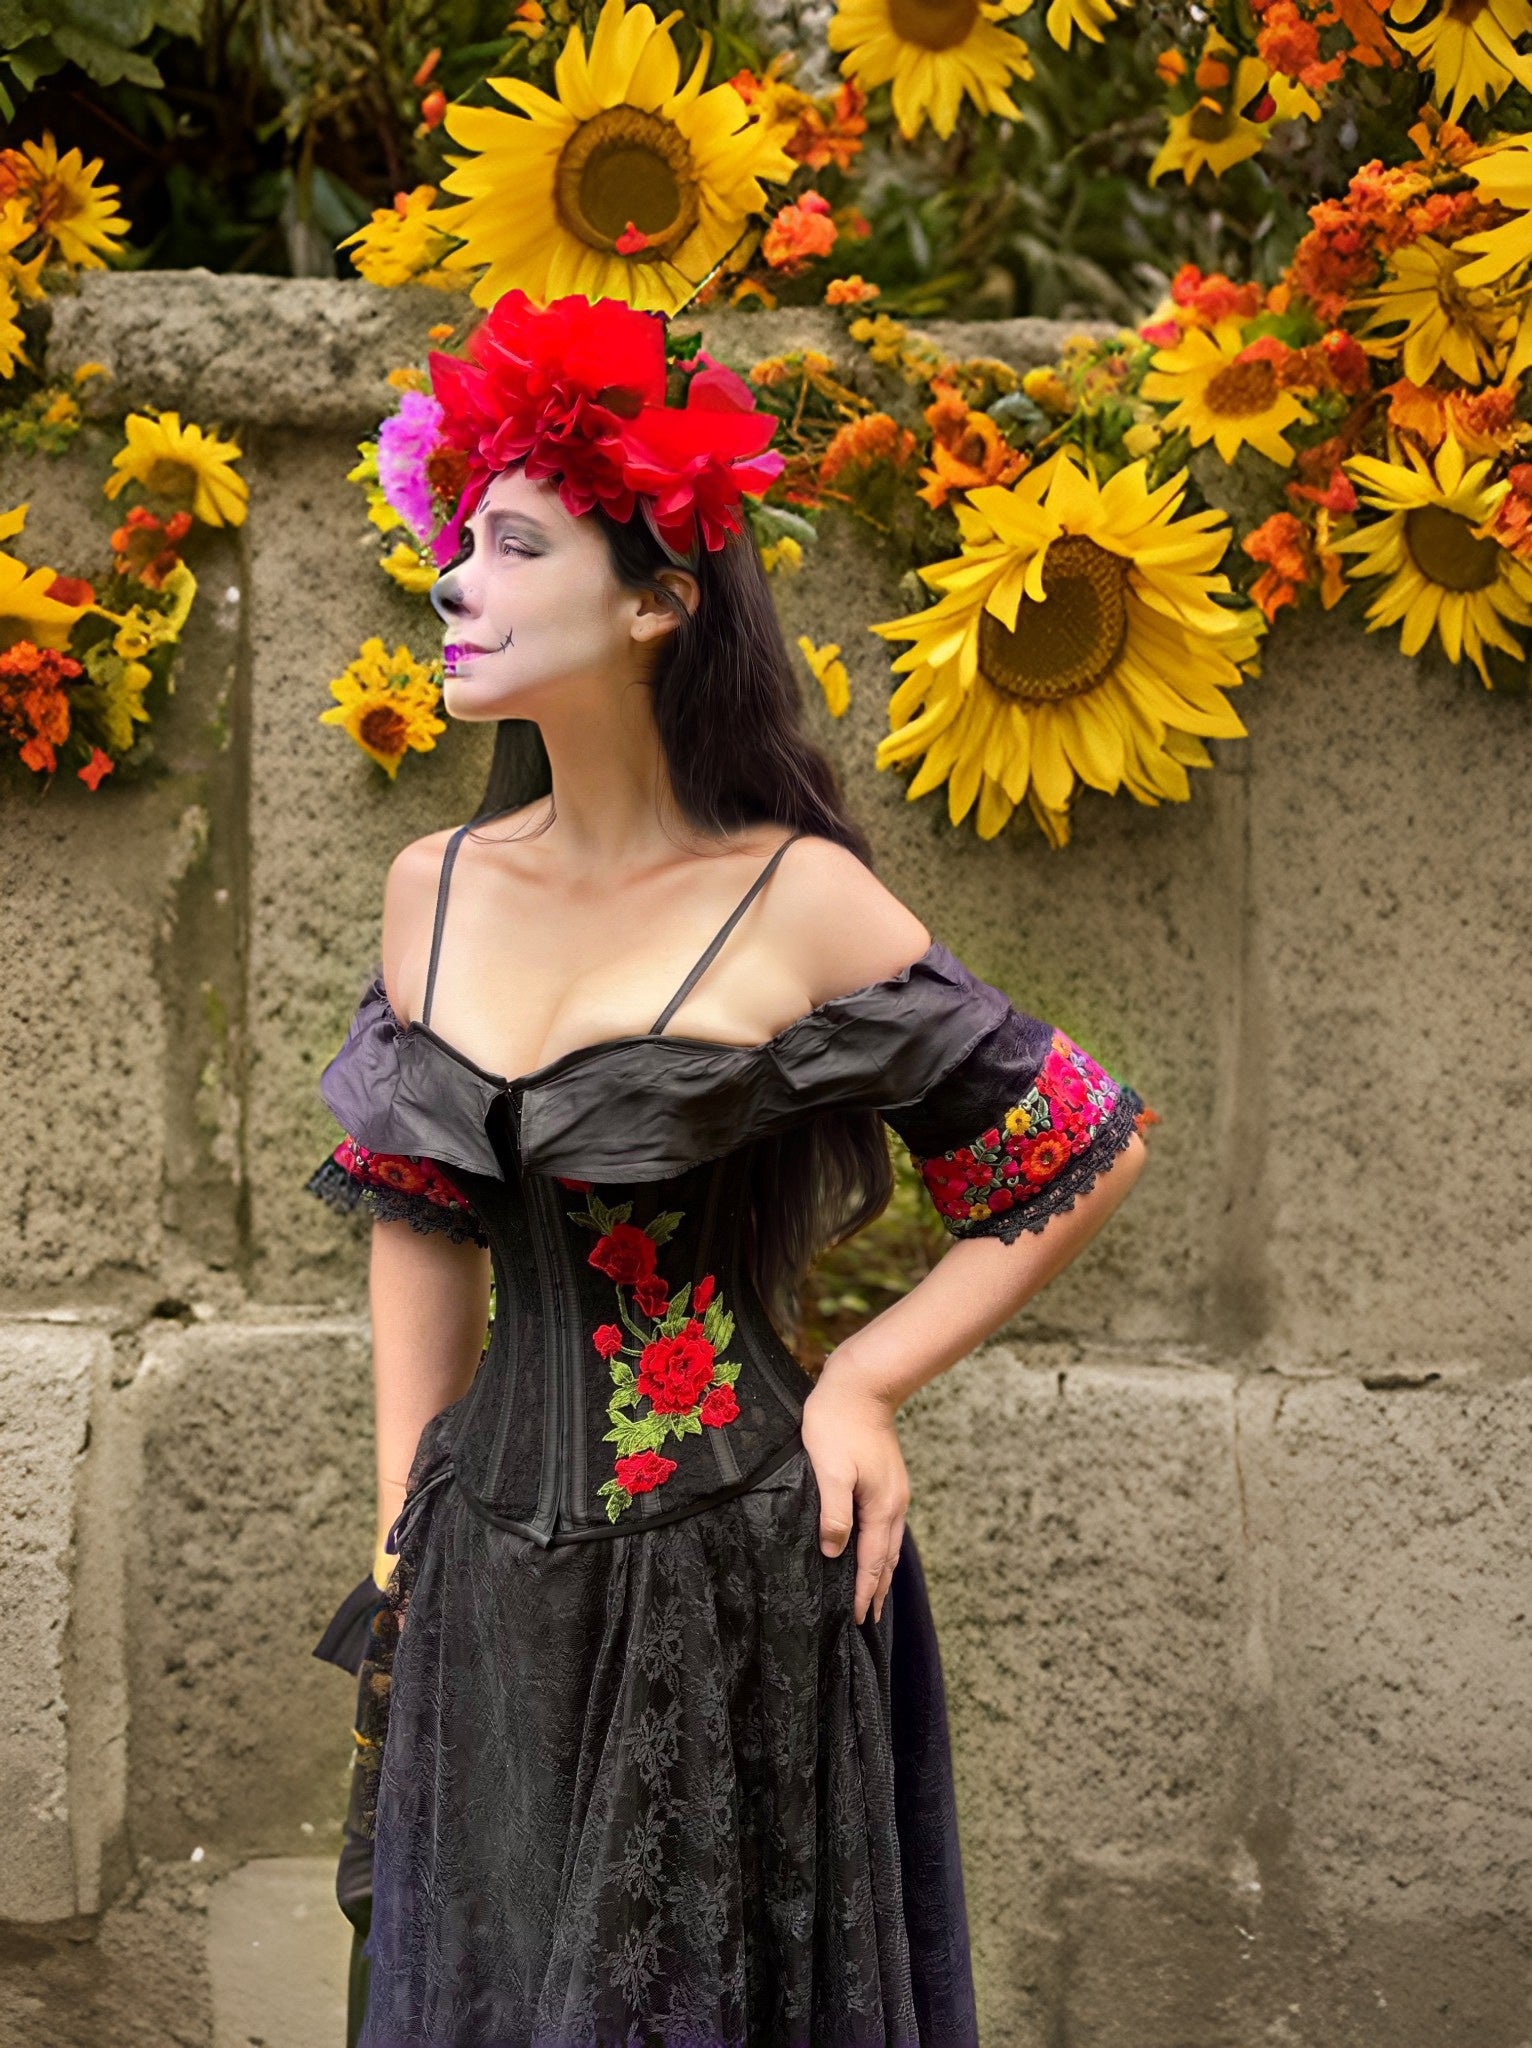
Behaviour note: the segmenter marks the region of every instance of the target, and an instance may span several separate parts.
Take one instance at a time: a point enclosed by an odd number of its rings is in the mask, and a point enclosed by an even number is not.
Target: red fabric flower
[[[740,1411],[734,1387],[723,1384],[712,1388],[703,1400],[700,1410],[700,1419],[704,1424],[715,1427],[725,1425],[736,1419]]]
[[[443,1207],[466,1209],[469,1205],[463,1193],[433,1161],[412,1155],[397,1155],[373,1151],[348,1134],[335,1149],[333,1157],[352,1176],[372,1186],[421,1195]]]
[[[561,1176],[554,1176],[559,1185],[573,1191],[589,1191],[594,1184],[588,1180],[569,1178]]]
[[[1025,1148],[1021,1156],[1021,1163],[1026,1179],[1034,1185],[1039,1185],[1053,1178],[1067,1162],[1071,1155],[1071,1147],[1068,1140],[1063,1134],[1052,1131],[1040,1132]]]
[[[713,1297],[716,1284],[714,1275],[708,1274],[698,1281],[693,1291],[691,1302],[694,1312],[700,1314],[706,1309]]]
[[[633,1286],[655,1273],[657,1255],[655,1242],[645,1231],[629,1223],[617,1223],[601,1237],[588,1255],[588,1263],[604,1273],[618,1284]]]
[[[605,1359],[609,1359],[623,1347],[623,1332],[617,1324],[606,1324],[601,1326],[593,1333],[592,1341],[600,1356]]]
[[[638,1392],[648,1397],[656,1410],[666,1413],[683,1413],[692,1410],[713,1378],[715,1355],[713,1346],[702,1333],[700,1324],[693,1319],[677,1334],[655,1340],[643,1348],[636,1381]]]
[[[664,1317],[669,1306],[668,1281],[657,1273],[639,1280],[634,1287],[634,1299],[639,1309],[645,1314],[658,1319]]]
[[[616,1458],[614,1468],[617,1481],[629,1494],[639,1494],[653,1490],[667,1481],[676,1469],[676,1461],[665,1457],[652,1450]]]
[[[678,552],[691,547],[699,522],[708,548],[721,548],[728,532],[740,532],[737,504],[742,491],[763,492],[785,465],[781,452],[762,453],[778,424],[771,413],[755,409],[752,388],[740,377],[700,351],[692,369],[684,407],[666,403],[667,372],[664,316],[574,292],[540,308],[517,287],[499,298],[468,338],[462,356],[433,350],[428,357],[433,392],[443,412],[439,445],[463,454],[467,471],[458,505],[431,544],[438,564],[455,555],[463,521],[473,513],[492,475],[520,461],[530,479],[557,479],[560,500],[574,517],[600,505],[616,520],[630,520],[642,493],[656,530]]]

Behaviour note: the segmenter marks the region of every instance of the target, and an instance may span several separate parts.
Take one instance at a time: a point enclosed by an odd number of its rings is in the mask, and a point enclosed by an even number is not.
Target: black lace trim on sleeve
[[[305,1184],[305,1189],[342,1213],[353,1213],[361,1207],[378,1220],[403,1220],[419,1232],[444,1232],[452,1242],[469,1242],[488,1248],[488,1238],[469,1214],[450,1210],[422,1195],[363,1183],[347,1171],[332,1154],[323,1161]]]
[[[1132,1088],[1121,1084],[1116,1105],[1098,1129],[1087,1149],[1069,1160],[1052,1179],[1036,1190],[1026,1201],[980,1219],[943,1219],[947,1229],[957,1239],[994,1235],[1006,1243],[1012,1243],[1024,1230],[1039,1234],[1054,1215],[1073,1208],[1077,1199],[1092,1189],[1099,1174],[1108,1170],[1131,1138],[1145,1103]]]

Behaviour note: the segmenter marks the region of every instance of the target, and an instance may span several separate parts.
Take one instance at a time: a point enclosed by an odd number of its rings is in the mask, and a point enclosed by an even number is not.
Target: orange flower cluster
[[[838,230],[828,202],[817,191],[809,190],[800,195],[797,200],[782,207],[768,226],[761,245],[764,258],[773,269],[791,275],[802,269],[808,261],[829,255],[835,246]]]
[[[1341,76],[1349,62],[1366,67],[1398,66],[1402,55],[1387,31],[1386,15],[1392,0],[1251,0],[1258,23],[1257,51],[1272,72],[1287,76],[1320,97]],[[1339,28],[1342,37],[1325,36],[1326,31]],[[1324,54],[1323,38],[1330,46],[1328,55]]]
[[[1344,575],[1338,555],[1323,547],[1302,520],[1292,512],[1277,512],[1244,537],[1241,548],[1254,562],[1268,564],[1252,586],[1250,594],[1269,624],[1284,605],[1295,603],[1302,587],[1318,587],[1326,609],[1338,601],[1344,590]]]
[[[1510,490],[1502,500],[1496,514],[1492,530],[1499,543],[1521,559],[1532,562],[1532,462],[1513,465],[1509,472]]]
[[[1431,190],[1432,170],[1450,171],[1458,146],[1449,140],[1446,151],[1415,164],[1387,168],[1376,158],[1356,172],[1342,198],[1321,201],[1309,209],[1313,227],[1298,245],[1286,275],[1291,291],[1308,299],[1321,319],[1331,323],[1342,314],[1351,296],[1376,284],[1389,255],[1425,235],[1448,243],[1493,223],[1493,213],[1472,189],[1447,192]],[[1469,138],[1454,130],[1465,145]]]
[[[886,413],[874,412],[839,428],[830,441],[819,463],[818,475],[821,485],[830,486],[849,469],[866,469],[880,463],[891,464],[897,471],[906,468],[919,452],[916,436]]]
[[[122,524],[114,530],[110,539],[116,573],[131,577],[150,588],[160,589],[181,558],[177,549],[192,525],[191,513],[182,510],[163,521],[145,507],[133,506],[128,511]]]
[[[943,506],[950,494],[987,485],[1006,485],[1016,480],[1029,464],[1026,452],[1012,447],[1005,439],[996,421],[983,411],[975,411],[951,384],[937,377],[931,381],[935,399],[923,412],[931,431],[931,467],[921,468],[922,487],[915,494],[934,509]]]
[[[70,728],[70,712],[64,682],[83,673],[79,662],[66,654],[21,640],[0,654],[0,730],[19,744],[19,757],[33,772],[52,773],[57,765],[55,749],[67,740]]]

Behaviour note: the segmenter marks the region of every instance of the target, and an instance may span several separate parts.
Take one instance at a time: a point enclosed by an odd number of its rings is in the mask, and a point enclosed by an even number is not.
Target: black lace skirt
[[[374,1837],[363,2048],[973,2048],[977,2040],[940,1663],[914,1544],[908,1535],[881,1622],[853,1623],[854,1541],[834,1560],[818,1549],[819,1496],[808,1455],[801,1450],[755,1488],[696,1516],[637,1535],[544,1549],[476,1517],[452,1486],[439,1486],[409,1527],[392,1606],[378,1613],[360,1685],[358,1794],[341,1886],[357,1923],[358,1840]],[[320,1652],[349,1663],[333,1625]]]

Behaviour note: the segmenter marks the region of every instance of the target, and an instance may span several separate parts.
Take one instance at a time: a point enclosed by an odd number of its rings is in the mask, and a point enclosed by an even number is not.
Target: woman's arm
[[[378,1220],[372,1226],[369,1289],[372,1326],[376,1429],[377,1531],[373,1576],[380,1589],[386,1586],[395,1564],[384,1543],[403,1502],[409,1471],[422,1430],[430,1419],[462,1396],[471,1384],[482,1351],[488,1318],[491,1264],[489,1251],[472,1242],[455,1242],[443,1233],[418,1231],[404,1220]]]
[[[1148,1158],[1144,1140],[1136,1130],[1105,1172],[1069,1208],[1052,1216],[1040,1233],[1025,1232],[1009,1245],[997,1237],[979,1236],[953,1244],[927,1276],[830,1353],[804,1406],[802,1428],[821,1494],[821,1545],[827,1555],[840,1555],[853,1527],[853,1502],[858,1529],[855,1620],[880,1616],[902,1539],[910,1489],[893,1419],[901,1403],[992,1335],[1077,1256],[1128,1194]]]

